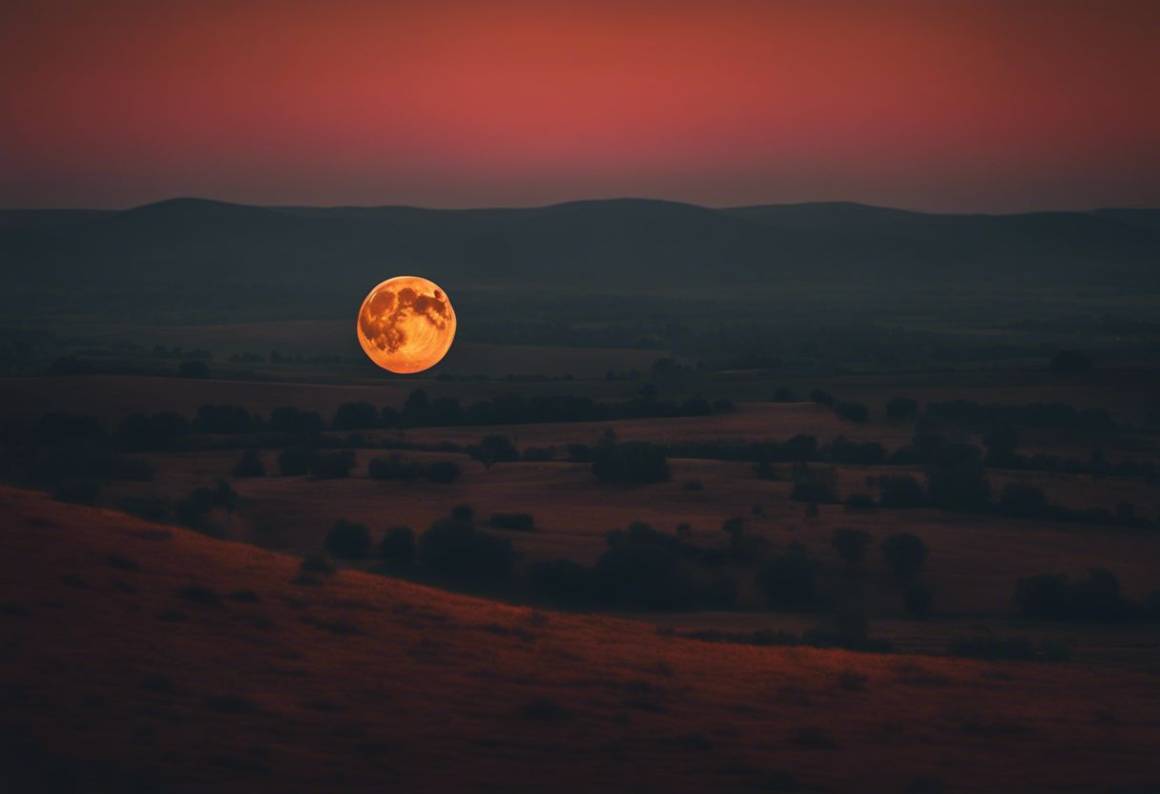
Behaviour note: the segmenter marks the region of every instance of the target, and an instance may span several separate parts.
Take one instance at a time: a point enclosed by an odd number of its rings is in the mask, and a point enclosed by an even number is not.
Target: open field
[[[25,491],[2,488],[4,577],[0,577],[0,615],[6,638],[0,664],[5,690],[2,776],[17,790],[84,780],[88,791],[149,786],[213,787],[216,791],[360,789],[387,784],[406,791],[487,790],[500,779],[505,790],[590,790],[630,784],[639,791],[770,790],[902,790],[917,782],[946,790],[1017,791],[1156,787],[1154,748],[1160,741],[1160,696],[1154,674],[1070,664],[1003,663],[703,643],[656,634],[651,625],[612,618],[533,611],[346,570],[313,586],[295,585],[297,559],[101,510],[63,505]]]
[[[366,477],[366,465],[383,451],[359,449],[352,477],[335,480],[272,476],[229,480],[242,499],[231,529],[241,539],[304,553],[320,548],[326,533],[339,517],[367,525],[377,537],[394,525],[424,529],[456,503],[470,504],[483,517],[499,512],[526,512],[534,515],[538,531],[505,533],[529,560],[567,558],[591,564],[605,548],[604,533],[639,519],[669,533],[683,522],[692,525],[691,540],[714,548],[725,544],[721,523],[735,515],[745,518],[747,531],[769,539],[777,548],[801,542],[831,570],[840,567],[829,541],[835,527],[863,529],[877,540],[896,532],[912,532],[923,539],[931,551],[927,573],[937,585],[937,610],[952,614],[1006,614],[1010,609],[1017,579],[1044,572],[1081,573],[1094,566],[1114,570],[1128,593],[1141,597],[1157,586],[1156,571],[1160,569],[1160,532],[957,514],[931,509],[849,511],[841,505],[819,505],[817,516],[809,516],[806,505],[789,499],[792,482],[757,479],[750,464],[699,460],[675,460],[672,482],[632,487],[602,485],[594,480],[587,464],[558,462],[502,462],[487,468],[461,455],[441,453],[402,453],[405,458],[458,461],[465,473],[455,484],[379,481]],[[150,457],[161,473],[155,483],[116,485],[110,492],[110,498],[149,494],[177,500],[194,488],[227,476],[240,454],[235,450]],[[1084,500],[1083,489],[1106,499],[1105,480],[1094,484],[1089,476],[1031,474],[1034,481],[1051,483],[1052,498]],[[877,614],[895,614],[900,608],[898,596],[883,572],[872,604]],[[876,467],[841,467],[841,491],[865,490],[864,479]],[[1155,490],[1135,480],[1116,481],[1125,498],[1142,498]],[[682,485],[694,478],[704,490],[686,491]],[[268,468],[275,469],[274,455],[268,455]],[[752,515],[753,506],[762,508],[762,515]]]
[[[1080,574],[1096,566],[1113,571],[1130,597],[1143,598],[1160,584],[1160,532],[1111,526],[955,513],[927,508],[851,511],[838,504],[821,504],[812,516],[805,503],[790,499],[793,484],[789,464],[777,465],[778,480],[759,479],[749,462],[673,459],[670,482],[629,488],[598,484],[585,463],[518,461],[486,467],[458,452],[401,451],[404,460],[457,462],[464,475],[453,484],[377,481],[367,478],[369,460],[396,452],[357,448],[350,478],[277,477],[277,449],[260,453],[269,477],[237,479],[230,475],[247,440],[223,437],[203,443],[228,443],[230,448],[143,453],[156,472],[152,482],[119,482],[106,488],[106,503],[144,497],[176,502],[198,488],[226,478],[242,499],[228,526],[229,537],[299,553],[318,550],[334,521],[343,518],[367,525],[376,539],[390,527],[404,524],[421,532],[456,504],[470,504],[482,518],[498,512],[532,513],[536,532],[506,532],[526,562],[566,558],[590,565],[604,552],[606,532],[640,520],[668,533],[688,523],[692,542],[712,549],[725,544],[721,523],[736,516],[745,519],[747,531],[782,549],[800,542],[832,573],[839,565],[829,540],[835,528],[864,529],[876,543],[888,535],[907,531],[920,537],[931,551],[926,574],[935,592],[935,610],[942,615],[1009,615],[1018,579],[1042,573]],[[502,392],[620,394],[637,387],[605,380],[528,384],[391,380],[384,385],[239,381],[96,375],[5,379],[4,417],[32,417],[48,411],[90,412],[113,424],[130,412],[172,410],[191,416],[202,403],[233,403],[264,414],[285,404],[331,416],[342,403],[358,401],[399,406],[417,382],[436,394],[461,393],[469,401]],[[507,435],[518,448],[556,448],[559,459],[568,443],[594,445],[609,430],[621,441],[641,440],[667,444],[779,442],[797,434],[814,435],[823,445],[838,437],[880,442],[889,452],[910,443],[913,423],[884,421],[879,415],[865,424],[846,422],[825,407],[806,402],[741,402],[734,412],[710,416],[359,431],[367,445],[406,443],[431,450],[445,443],[465,447],[490,434]],[[1122,502],[1134,505],[1139,516],[1156,519],[1160,496],[1155,483],[1145,478],[990,468],[986,473],[995,495],[1010,481],[1035,485],[1051,503],[1074,509],[1098,507],[1114,512]],[[1109,459],[1155,460],[1155,436],[1137,430],[1092,438],[1082,433],[1036,431],[1025,448],[1085,461],[1097,446]],[[963,375],[935,393],[941,399],[968,393],[981,400],[1022,402],[1043,387],[1039,375],[1010,375],[1008,384],[985,393]],[[867,479],[887,474],[923,477],[921,467],[842,465],[832,466],[838,499],[877,490]],[[868,611],[875,617],[896,617],[902,609],[899,594],[879,568],[870,569],[876,583],[867,596]],[[889,394],[880,377],[838,379],[827,386],[868,399]],[[341,446],[346,433],[329,433],[330,443]],[[1060,398],[1081,396],[1077,386]]]

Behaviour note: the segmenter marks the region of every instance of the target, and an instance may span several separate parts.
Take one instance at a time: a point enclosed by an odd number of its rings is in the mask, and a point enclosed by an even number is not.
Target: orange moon
[[[375,364],[393,373],[406,374],[424,371],[437,364],[451,347],[457,327],[456,315],[446,292],[430,280],[416,276],[398,276],[383,281],[371,290],[362,303],[356,323],[358,340],[364,352]]]

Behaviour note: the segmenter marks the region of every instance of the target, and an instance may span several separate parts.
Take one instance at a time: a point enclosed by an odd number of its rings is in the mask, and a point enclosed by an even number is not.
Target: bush
[[[879,503],[883,508],[900,509],[919,507],[925,503],[925,495],[923,487],[912,475],[890,475],[879,477],[877,481],[879,489]]]
[[[445,484],[450,484],[459,478],[461,474],[461,470],[458,464],[452,461],[436,461],[428,466],[426,474],[429,480],[436,483]]]
[[[519,460],[519,452],[507,436],[499,435],[490,435],[484,437],[478,445],[468,447],[468,454],[488,467],[498,462],[510,462]]]
[[[278,459],[279,472],[283,476],[298,476],[305,475],[311,472],[315,466],[318,455],[318,451],[310,447],[294,446],[282,450],[279,454]]]
[[[771,606],[777,608],[798,609],[814,606],[816,599],[816,564],[801,545],[795,543],[787,551],[768,560],[758,572],[758,582],[764,591]]]
[[[54,412],[43,415],[36,424],[35,437],[40,443],[48,445],[67,445],[72,446],[96,444],[103,444],[107,439],[105,429],[99,420],[94,416]]]
[[[1044,515],[1048,507],[1047,500],[1041,488],[1022,483],[1009,483],[1004,488],[1000,497],[998,507],[999,511],[1007,515],[1020,518],[1030,518]]]
[[[325,423],[320,414],[313,411],[303,411],[291,406],[283,406],[274,409],[271,414],[269,422],[269,429],[274,432],[303,436],[317,436],[325,427]]]
[[[529,589],[534,597],[542,599],[558,606],[569,607],[580,607],[588,605],[592,601],[593,578],[590,570],[571,560],[560,559],[534,563],[529,567],[527,575]]]
[[[660,532],[641,522],[634,522],[627,530],[610,532],[607,537],[608,548],[599,559],[594,571],[595,585],[599,597],[609,605],[650,609],[675,609],[688,608],[696,603],[697,593],[691,565],[687,559],[686,548],[677,538]]]
[[[416,547],[414,533],[409,527],[399,526],[388,529],[380,545],[380,555],[384,562],[391,566],[401,568],[409,567],[413,564],[416,554]]]
[[[301,575],[329,575],[334,574],[337,570],[332,560],[325,553],[314,553],[303,557],[299,568]]]
[[[854,442],[839,436],[831,445],[829,451],[830,460],[836,463],[840,463],[864,465],[878,465],[884,462],[886,458],[885,448],[879,442]]]
[[[832,406],[835,401],[833,395],[821,389],[813,389],[809,396],[811,401],[821,405]]]
[[[1016,589],[1015,601],[1025,616],[1048,619],[1065,619],[1073,616],[1071,584],[1067,576],[1054,574],[1042,574],[1019,579]]]
[[[837,501],[837,497],[833,487],[830,483],[818,480],[809,480],[796,483],[791,493],[791,499],[802,502],[817,503],[832,503]]]
[[[869,418],[869,409],[865,404],[854,402],[837,402],[833,407],[835,413],[844,420],[856,423],[865,423]]]
[[[332,452],[320,454],[316,457],[311,473],[316,477],[322,479],[346,478],[355,464],[355,457],[353,452],[349,450],[341,450]]]
[[[494,586],[506,582],[510,579],[515,554],[509,541],[477,530],[469,523],[454,516],[435,522],[421,537],[418,545],[419,559],[424,568],[437,576],[468,585]]]
[[[387,457],[375,457],[368,463],[368,474],[372,479],[385,480],[415,480],[421,475],[421,466],[416,461],[403,461],[398,454]]]
[[[764,480],[775,481],[779,479],[776,469],[768,458],[763,458],[754,465],[754,473],[760,479]]]
[[[59,501],[76,504],[93,505],[97,503],[102,487],[98,480],[90,478],[70,478],[59,481],[52,490],[53,498]]]
[[[349,559],[364,559],[368,554],[372,544],[370,532],[365,526],[342,519],[338,521],[326,536],[325,545],[327,551],[334,556]]]
[[[845,501],[845,506],[848,511],[863,511],[876,509],[877,505],[873,497],[868,494],[859,493],[849,495]]]
[[[252,477],[260,477],[265,475],[265,469],[257,450],[252,448],[244,451],[241,458],[235,466],[233,470],[233,476],[241,478]]]
[[[970,455],[958,460],[940,462],[928,468],[928,498],[933,505],[949,510],[969,512],[980,512],[988,510],[990,503],[990,487],[982,464],[978,457],[978,449],[962,446],[973,451]]]
[[[348,402],[340,405],[336,411],[332,423],[332,427],[337,430],[365,429],[379,427],[379,412],[374,406],[366,402]]]
[[[219,434],[242,434],[254,432],[261,428],[259,420],[243,407],[231,405],[204,405],[199,407],[192,425],[193,430],[198,433]]]
[[[557,450],[553,447],[527,447],[522,454],[522,460],[529,462],[547,462],[555,459]]]
[[[904,607],[909,614],[918,618],[926,618],[930,613],[933,606],[934,594],[930,587],[920,582],[912,582],[905,590],[903,594]]]
[[[211,530],[210,515],[215,510],[231,511],[236,507],[238,498],[236,493],[225,481],[219,480],[214,488],[203,487],[195,489],[189,496],[179,502],[175,509],[177,521],[182,525],[205,532]]]
[[[906,421],[915,418],[918,414],[918,404],[916,400],[904,397],[894,397],[887,403],[886,410],[886,415],[890,420],[897,421]]]
[[[1121,595],[1119,581],[1115,575],[1104,569],[1090,569],[1086,578],[1073,582],[1067,576],[1047,574],[1020,579],[1016,589],[1016,602],[1025,616],[1039,618],[1065,620],[1113,620],[1125,618],[1133,613],[1132,607]]]
[[[884,559],[894,576],[901,581],[907,582],[915,578],[921,569],[928,554],[926,546],[920,538],[910,533],[899,533],[890,536],[883,541],[881,548]]]
[[[519,513],[513,512],[507,513],[501,512],[499,513],[493,513],[490,518],[489,523],[493,528],[527,532],[531,532],[535,529],[533,515],[526,513]]]
[[[1046,641],[1037,645],[1026,637],[999,637],[988,635],[954,638],[948,646],[948,653],[954,656],[967,658],[992,660],[1047,661],[1067,661],[1070,657],[1070,649],[1065,645],[1055,642]]]
[[[831,543],[840,558],[849,566],[855,566],[861,564],[864,560],[872,537],[865,531],[846,528],[838,528],[832,534]]]
[[[124,418],[117,431],[117,440],[121,447],[130,451],[162,451],[177,449],[190,431],[190,426],[184,417],[172,412],[163,412],[150,415],[136,413]]]
[[[818,455],[818,444],[816,436],[801,434],[797,434],[782,444],[780,450],[782,459],[787,461],[806,462],[816,459]]]
[[[666,455],[663,447],[647,442],[626,442],[601,445],[596,451],[592,468],[593,473],[600,482],[622,484],[643,484],[667,481],[671,476]]]

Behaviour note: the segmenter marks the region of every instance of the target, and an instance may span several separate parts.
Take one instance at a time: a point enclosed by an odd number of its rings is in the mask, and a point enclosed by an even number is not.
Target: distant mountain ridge
[[[717,282],[772,287],[787,280],[963,283],[1012,279],[1070,283],[1114,280],[1128,286],[1154,286],[1160,273],[1160,210],[1108,208],[1084,212],[1041,212],[1006,215],[934,214],[840,202],[711,208],[655,199],[586,200],[532,208],[430,209],[403,206],[343,207],[250,206],[196,198],[178,198],[121,211],[55,210],[0,210],[0,256],[10,277],[23,280],[98,278],[103,284],[172,283],[217,279],[225,283],[260,283],[272,280],[295,290],[327,285],[364,284],[381,273],[417,270],[460,284],[533,283],[549,287],[587,284],[598,278],[636,289],[655,284],[695,287]]]

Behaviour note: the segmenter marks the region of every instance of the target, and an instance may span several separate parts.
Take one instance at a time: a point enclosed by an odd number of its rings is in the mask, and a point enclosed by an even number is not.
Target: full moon
[[[414,276],[398,276],[383,281],[371,290],[362,303],[357,318],[357,336],[362,349],[375,364],[393,373],[406,374],[427,370],[442,360],[452,344],[457,326],[456,316],[448,296],[438,285],[425,278]]]

